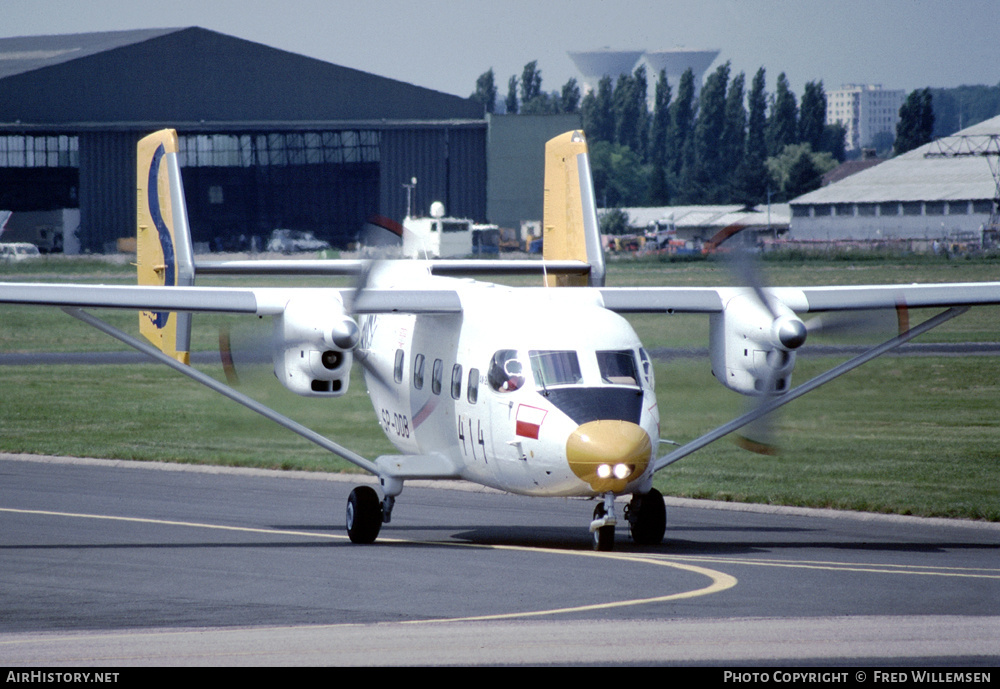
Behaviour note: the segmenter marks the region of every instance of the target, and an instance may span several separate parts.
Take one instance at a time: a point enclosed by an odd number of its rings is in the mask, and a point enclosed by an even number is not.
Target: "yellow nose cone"
[[[649,435],[639,426],[631,422],[616,420],[597,420],[581,425],[567,439],[566,454],[570,468],[577,477],[588,483],[595,492],[621,492],[629,482],[643,473],[651,460],[652,447]]]

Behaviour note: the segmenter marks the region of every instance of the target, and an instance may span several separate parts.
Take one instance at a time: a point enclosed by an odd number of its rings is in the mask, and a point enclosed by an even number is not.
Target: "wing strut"
[[[786,404],[908,341],[967,311],[969,307],[953,307],[931,318],[910,330],[879,345],[835,367],[780,396],[775,397],[749,412],[680,447],[655,461],[653,471],[658,471],[728,434],[760,418]]]
[[[382,474],[374,463],[308,428],[205,374],[166,355],[157,348],[127,334],[83,310],[72,307],[63,307],[66,313],[111,336],[219,393],[239,403],[336,455],[377,476]]]

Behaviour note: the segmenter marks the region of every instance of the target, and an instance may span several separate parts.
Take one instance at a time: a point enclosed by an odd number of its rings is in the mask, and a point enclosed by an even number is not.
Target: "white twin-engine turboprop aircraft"
[[[138,146],[138,287],[0,282],[0,302],[55,306],[150,355],[379,477],[381,491],[365,486],[353,489],[347,505],[347,530],[352,542],[374,542],[408,479],[464,479],[522,495],[599,497],[590,527],[596,549],[611,549],[616,522],[615,496],[632,495],[623,515],[635,543],[656,544],[662,540],[666,521],[663,497],[652,485],[654,472],[964,311],[966,306],[1000,303],[1000,283],[786,288],[607,288],[586,145],[582,132],[567,132],[546,145],[544,261],[258,261],[194,264],[177,157],[177,133],[167,129],[144,138]],[[345,394],[353,361],[362,365],[378,421],[400,454],[369,460],[283,416],[187,365],[191,314],[195,312],[245,313],[273,317],[272,356],[275,375],[288,389],[305,396],[334,397]],[[760,400],[756,409],[660,457],[659,420],[651,360],[621,312],[709,313],[711,362],[715,377],[727,387]],[[797,350],[805,341],[808,329],[797,313],[913,307],[950,307],[940,314],[794,389],[789,386]],[[356,288],[202,288],[194,286],[194,273],[356,275]],[[109,326],[83,308],[112,307],[140,310],[140,331],[155,347]],[[546,286],[511,288],[469,278],[504,273],[544,275]]]

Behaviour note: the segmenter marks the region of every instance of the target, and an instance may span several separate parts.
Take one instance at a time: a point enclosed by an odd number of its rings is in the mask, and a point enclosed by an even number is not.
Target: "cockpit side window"
[[[487,378],[492,389],[499,392],[509,392],[520,388],[524,383],[524,373],[522,363],[518,357],[516,350],[509,349],[497,351],[492,358]]]
[[[643,375],[649,388],[654,390],[655,386],[655,381],[652,361],[644,348],[640,348],[639,351]]]
[[[577,353],[571,350],[559,351],[545,351],[531,350],[529,354],[532,374],[538,387],[542,389],[559,385],[574,385],[582,383],[582,376]]]
[[[617,350],[613,351],[597,351],[597,359],[603,382],[608,384],[619,385],[639,386],[639,377],[634,352],[630,350]]]

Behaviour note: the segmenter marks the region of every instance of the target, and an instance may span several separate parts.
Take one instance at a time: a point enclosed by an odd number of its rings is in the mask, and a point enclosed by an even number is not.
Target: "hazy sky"
[[[889,88],[906,89],[1000,83],[1000,0],[287,0],[0,0],[0,37],[128,29],[199,26],[301,54],[461,96],[471,95],[478,75],[493,67],[502,96],[510,75],[519,75],[525,63],[537,59],[545,90],[555,90],[577,73],[566,52],[597,49],[660,50],[679,47],[722,50],[715,66],[729,59],[734,72],[747,72],[747,82],[761,65],[767,69],[769,91],[783,70],[798,95],[807,81],[822,80],[828,91],[845,83],[880,83]]]

